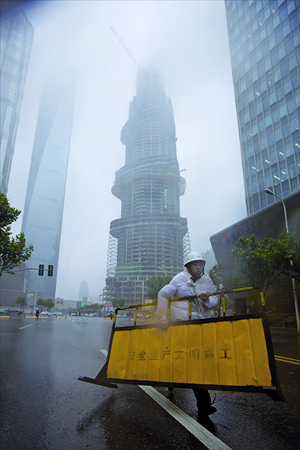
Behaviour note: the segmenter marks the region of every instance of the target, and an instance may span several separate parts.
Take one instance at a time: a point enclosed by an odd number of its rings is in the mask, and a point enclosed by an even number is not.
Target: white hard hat
[[[191,252],[185,257],[184,262],[184,266],[185,266],[189,263],[195,261],[202,261],[204,264],[205,266],[205,262],[206,262],[198,252]]]

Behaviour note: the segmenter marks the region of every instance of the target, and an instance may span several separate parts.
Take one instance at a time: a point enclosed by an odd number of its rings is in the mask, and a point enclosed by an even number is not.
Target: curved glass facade
[[[0,160],[0,192],[7,193],[9,179],[20,113],[24,89],[34,33],[33,27],[27,18],[21,6],[7,8],[3,13],[1,9],[0,24],[1,50],[0,53],[1,69],[0,74],[0,139],[1,143]]]
[[[300,50],[299,3],[289,0],[262,1],[258,0],[241,1],[227,0],[225,2],[237,113],[248,216],[274,202],[274,198],[263,191],[267,188],[283,198],[300,189],[300,147],[299,130],[300,96],[299,70]]]
[[[44,89],[40,104],[30,169],[25,202],[22,229],[26,237],[26,245],[34,245],[34,251],[27,265],[35,269],[42,263],[47,270],[48,265],[53,265],[53,276],[49,277],[46,270],[43,276],[38,276],[37,271],[33,270],[30,275],[30,292],[37,292],[36,297],[55,299],[55,294],[62,222],[71,132],[72,126],[75,91],[74,83],[70,82],[66,85]]]

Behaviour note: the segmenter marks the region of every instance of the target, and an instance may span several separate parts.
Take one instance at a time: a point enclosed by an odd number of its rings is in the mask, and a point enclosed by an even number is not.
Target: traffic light
[[[61,300],[61,305],[63,302],[63,300]]]
[[[42,264],[40,264],[39,267],[38,275],[41,276],[43,276],[44,272],[44,265]]]
[[[53,265],[48,265],[48,276],[53,276]]]
[[[58,305],[59,304],[59,300],[57,300]]]

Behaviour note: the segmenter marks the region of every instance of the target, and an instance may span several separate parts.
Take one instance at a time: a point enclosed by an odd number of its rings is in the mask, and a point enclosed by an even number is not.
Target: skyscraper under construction
[[[172,276],[183,269],[183,255],[190,250],[187,219],[180,217],[180,203],[179,198],[185,191],[185,180],[181,177],[176,152],[176,137],[172,103],[166,96],[158,72],[153,68],[138,67],[136,95],[130,104],[129,117],[121,132],[121,141],[126,146],[125,165],[116,172],[112,193],[122,201],[121,218],[111,222],[108,254],[106,286],[104,290],[104,299],[109,300],[119,297],[125,298],[127,304],[139,303],[146,295],[147,290],[145,281],[153,276],[166,275]]]

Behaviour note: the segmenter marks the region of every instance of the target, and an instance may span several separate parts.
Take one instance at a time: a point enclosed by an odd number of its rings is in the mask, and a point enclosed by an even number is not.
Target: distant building
[[[300,182],[300,150],[299,127],[300,103],[300,80],[299,76],[300,48],[299,2],[291,0],[266,1],[254,0],[226,0],[225,2],[237,113],[248,216],[274,203],[275,199],[263,191],[268,188],[282,199],[299,190]]]
[[[87,302],[89,294],[88,284],[86,280],[84,279],[81,283],[80,285],[79,296],[78,298],[80,302],[88,303]]]
[[[104,292],[104,300],[109,301],[119,296],[126,299],[127,304],[138,303],[146,296],[147,289],[145,281],[152,276],[167,275],[173,276],[182,269],[184,253],[190,251],[188,233],[187,220],[180,217],[180,195],[184,195],[185,181],[180,175],[176,151],[176,135],[172,104],[170,99],[166,97],[162,83],[156,70],[151,68],[138,67],[137,92],[129,107],[129,118],[121,133],[121,141],[126,146],[125,165],[116,172],[115,182],[112,188],[112,193],[121,200],[121,218],[111,222],[110,231],[106,285]]]
[[[215,258],[214,251],[211,249],[204,252],[200,253],[202,257],[206,262],[205,267],[205,272],[208,273],[217,263],[216,256]]]
[[[1,63],[0,80],[1,89],[0,98],[0,119],[1,123],[0,134],[1,147],[0,158],[0,191],[6,194],[7,192],[10,173],[13,156],[18,125],[24,89],[34,33],[34,29],[20,6],[11,7],[13,2],[1,1],[1,8],[0,25],[1,31],[0,35],[1,43],[0,59]]]
[[[14,275],[4,272],[0,278],[0,302],[2,306],[16,306],[15,299],[20,295],[25,295],[27,298],[27,306],[29,307],[33,306],[35,298],[35,293],[29,294],[30,275],[30,271],[26,270],[26,263],[22,263],[16,270]]]
[[[55,295],[61,231],[68,164],[70,141],[72,125],[75,94],[75,82],[71,80],[62,86],[55,86],[44,89],[40,102],[27,189],[23,216],[22,229],[26,237],[26,245],[34,245],[34,251],[27,265],[31,269],[30,284],[30,293],[37,292],[37,297],[54,299]],[[40,265],[44,266],[44,275],[39,277],[37,269]],[[48,266],[53,266],[53,276],[48,276]]]

